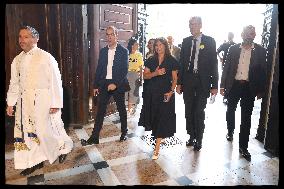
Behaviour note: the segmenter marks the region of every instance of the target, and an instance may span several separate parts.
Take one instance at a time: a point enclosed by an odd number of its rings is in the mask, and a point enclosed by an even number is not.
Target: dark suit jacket
[[[210,94],[210,89],[218,89],[218,63],[216,49],[216,45],[215,41],[212,37],[208,36],[202,34],[200,46],[201,45],[204,47],[199,49],[198,62],[198,70],[201,81],[203,91],[209,98]],[[184,100],[187,100],[188,96],[186,93],[189,89],[191,82],[189,78],[190,72],[187,71],[188,66],[190,61],[191,51],[192,42],[193,36],[191,36],[183,39],[181,51],[180,56],[180,65],[181,67],[178,78],[178,85],[182,85],[182,87],[184,94]]]
[[[176,59],[178,62],[180,58],[180,48],[176,46],[173,45],[173,49],[172,54]]]
[[[117,47],[115,52],[112,70],[112,79],[111,83],[115,84],[118,92],[124,92],[126,91],[128,86],[129,86],[127,78],[128,68],[128,50],[124,47],[117,43]],[[104,85],[106,80],[105,79],[107,74],[108,54],[108,45],[100,50],[98,64],[96,71],[96,73],[94,83],[94,89],[98,89],[99,87],[100,91]]]
[[[265,89],[266,75],[267,68],[266,61],[266,49],[261,46],[255,43],[254,44],[254,48],[251,52],[251,56],[249,68],[249,72],[248,76],[249,78],[249,82],[250,92],[255,96],[260,93],[264,93]],[[237,44],[230,47],[228,53],[221,79],[220,88],[224,88],[225,90],[225,95],[228,95],[235,79],[234,79],[236,75],[241,51],[240,44]]]
[[[226,42],[221,45],[217,50],[217,54],[218,54],[223,51],[223,54],[224,52],[222,59],[223,57],[223,62],[222,63],[223,65],[226,59],[229,47],[236,44],[237,43],[235,43],[231,41],[228,42]]]

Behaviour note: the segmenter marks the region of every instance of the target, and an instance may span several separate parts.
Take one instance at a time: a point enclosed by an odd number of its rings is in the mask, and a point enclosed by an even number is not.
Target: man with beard
[[[243,40],[242,44],[237,44],[230,47],[222,75],[220,86],[220,94],[227,97],[228,101],[226,116],[228,133],[227,133],[226,137],[228,141],[232,141],[235,127],[235,112],[237,105],[240,99],[241,113],[241,121],[239,137],[239,152],[247,161],[251,161],[251,156],[247,149],[249,139],[251,124],[251,116],[254,105],[255,96],[258,99],[262,98],[265,89],[266,73],[266,50],[261,46],[253,42],[256,35],[254,26],[250,25],[244,27],[243,31],[241,35]]]

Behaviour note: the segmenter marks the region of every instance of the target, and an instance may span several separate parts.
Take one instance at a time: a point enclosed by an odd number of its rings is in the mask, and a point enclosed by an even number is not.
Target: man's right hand
[[[225,93],[224,88],[220,88],[220,93],[223,97],[224,95],[224,91]]]
[[[113,91],[117,88],[115,84],[112,83],[108,85],[108,89],[106,90],[110,91]]]
[[[14,111],[13,106],[7,106],[6,111],[8,116],[15,116],[13,115]]]
[[[182,94],[182,89],[181,85],[177,85],[176,90],[176,91],[178,94]]]
[[[93,89],[94,95],[94,96],[98,96],[96,95],[99,94],[99,89]]]

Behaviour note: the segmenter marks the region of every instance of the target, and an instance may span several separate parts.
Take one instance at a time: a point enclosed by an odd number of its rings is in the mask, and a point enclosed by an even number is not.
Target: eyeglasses
[[[116,34],[112,33],[109,33],[111,34],[106,33],[106,36],[114,36]]]

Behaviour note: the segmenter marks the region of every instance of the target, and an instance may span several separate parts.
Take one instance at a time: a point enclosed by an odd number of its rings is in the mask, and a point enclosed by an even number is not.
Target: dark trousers
[[[206,108],[207,99],[207,95],[206,94],[202,89],[201,82],[197,73],[189,76],[190,78],[190,87],[186,94],[183,94],[188,96],[188,100],[186,101],[185,102],[185,108],[186,126],[187,132],[190,136],[191,139],[196,139],[197,142],[201,144],[202,142],[203,135],[205,126],[204,122],[205,118],[205,113],[204,109]]]
[[[251,115],[253,110],[255,97],[251,94],[249,87],[249,82],[235,80],[233,84],[232,88],[229,93],[227,99],[228,100],[226,116],[228,133],[233,133],[235,128],[235,112],[237,105],[240,99],[241,113],[241,121],[239,137],[239,148],[247,149],[248,148],[248,144],[250,132],[251,124]]]
[[[102,89],[99,94],[98,99],[98,108],[96,117],[95,122],[94,128],[92,134],[93,135],[97,138],[99,138],[99,133],[102,127],[107,107],[107,105],[112,95],[116,103],[117,108],[119,113],[121,124],[121,132],[124,134],[126,134],[128,130],[127,127],[127,115],[125,103],[125,93],[123,92],[118,92],[116,91],[112,92],[108,92],[107,89],[107,85],[110,83],[106,83],[102,88]]]

